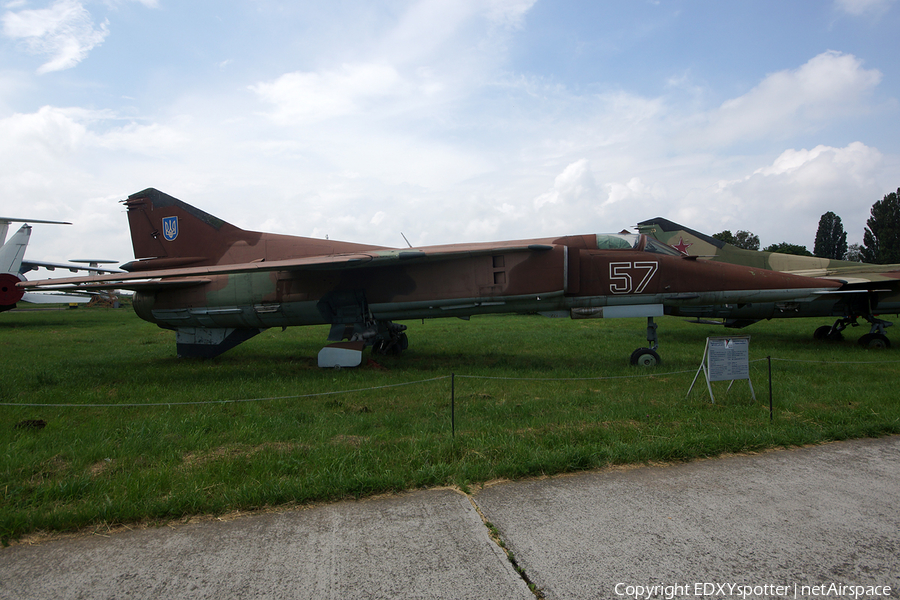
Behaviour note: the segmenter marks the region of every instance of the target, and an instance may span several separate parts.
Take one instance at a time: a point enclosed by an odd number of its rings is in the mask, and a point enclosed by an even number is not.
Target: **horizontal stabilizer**
[[[6,239],[10,223],[29,223],[52,224],[61,224],[70,225],[73,223],[65,222],[44,220],[15,218],[5,217],[0,217],[0,244],[2,244]]]

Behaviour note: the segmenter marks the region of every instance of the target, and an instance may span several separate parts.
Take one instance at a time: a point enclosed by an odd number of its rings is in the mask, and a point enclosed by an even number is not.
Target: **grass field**
[[[35,531],[63,531],[128,523],[160,522],[195,515],[324,501],[427,486],[456,485],[465,490],[489,480],[566,472],[616,464],[670,461],[900,432],[900,407],[897,390],[900,355],[897,350],[867,351],[853,343],[867,328],[854,329],[843,344],[813,341],[817,320],[784,320],[760,323],[739,332],[665,317],[658,322],[663,366],[647,371],[628,365],[630,351],[646,344],[644,319],[577,321],[524,316],[501,316],[409,322],[410,349],[401,357],[380,357],[358,369],[319,370],[315,360],[328,328],[314,327],[268,331],[212,361],[175,359],[174,334],[139,320],[129,309],[79,309],[0,313],[0,539],[5,542]],[[751,379],[758,399],[753,401],[746,381],[713,383],[717,402],[711,403],[702,376],[690,397],[685,397],[701,360],[707,335],[750,334]],[[769,420],[767,355],[772,357],[774,420]]]

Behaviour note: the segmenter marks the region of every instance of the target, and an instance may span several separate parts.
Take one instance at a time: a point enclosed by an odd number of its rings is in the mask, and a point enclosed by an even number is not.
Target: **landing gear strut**
[[[397,324],[390,322],[379,323],[378,332],[372,345],[372,352],[377,354],[386,355],[398,355],[408,347],[408,338],[405,332],[406,326],[401,324]]]
[[[647,317],[647,340],[649,344],[650,348],[638,348],[631,354],[630,363],[637,366],[650,367],[661,365],[662,361],[656,350],[658,349],[658,337],[656,332],[658,325],[654,322],[653,317]]]
[[[319,354],[318,361],[319,368],[339,368],[360,366],[362,359],[362,351],[367,346],[371,346],[373,354],[388,355],[398,355],[409,346],[406,332],[406,326],[388,321],[380,321],[370,318],[363,322],[347,324],[334,324],[329,335],[329,341],[337,342],[325,347]],[[340,340],[350,340],[344,343]]]
[[[880,319],[871,314],[863,316],[871,325],[870,332],[860,337],[858,343],[861,347],[876,349],[891,347],[890,341],[885,334],[885,329],[894,323]],[[839,341],[843,340],[843,330],[848,326],[858,327],[857,317],[846,317],[837,320],[832,326],[821,326],[815,330],[814,335],[815,340]]]

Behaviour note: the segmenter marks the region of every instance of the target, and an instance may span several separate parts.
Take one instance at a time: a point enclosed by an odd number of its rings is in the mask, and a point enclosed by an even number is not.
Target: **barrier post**
[[[451,373],[451,429],[452,437],[456,438],[455,437],[455,373]]]

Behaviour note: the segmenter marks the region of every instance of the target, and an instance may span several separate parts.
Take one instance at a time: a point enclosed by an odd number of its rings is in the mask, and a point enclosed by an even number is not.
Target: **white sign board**
[[[708,338],[707,364],[709,381],[723,381],[745,379],[749,379],[749,337],[721,338]]]
[[[749,336],[739,336],[735,337],[708,337],[700,367],[697,372],[688,391],[689,396],[701,372],[703,372],[706,379],[711,401],[715,402],[712,389],[711,382],[716,381],[732,381],[746,379],[750,388],[751,396],[756,399],[749,373]],[[728,388],[730,391],[731,383]]]

